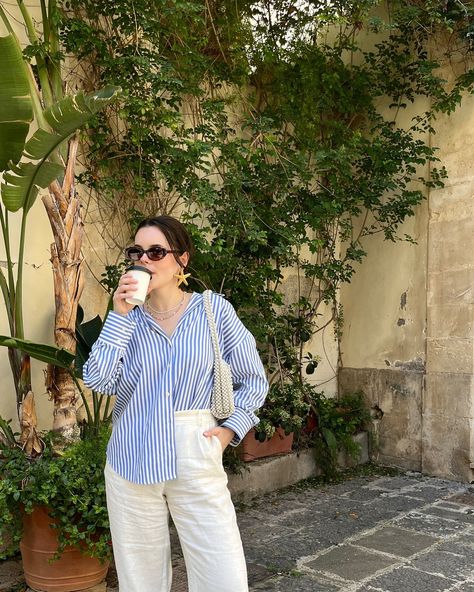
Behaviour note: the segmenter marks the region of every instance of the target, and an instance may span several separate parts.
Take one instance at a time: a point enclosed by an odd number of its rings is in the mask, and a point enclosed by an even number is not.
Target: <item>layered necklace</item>
[[[158,321],[162,321],[167,320],[173,317],[178,313],[182,306],[184,302],[185,298],[185,292],[183,292],[182,298],[178,304],[168,310],[160,311],[156,309],[150,304],[149,300],[146,301],[145,306],[147,311],[154,319]]]

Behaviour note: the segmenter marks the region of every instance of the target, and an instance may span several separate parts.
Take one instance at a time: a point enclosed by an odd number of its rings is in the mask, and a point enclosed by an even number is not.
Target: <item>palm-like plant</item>
[[[112,86],[87,96],[83,92],[63,98],[58,63],[47,62],[40,56],[35,57],[40,86],[39,90],[31,67],[23,57],[21,47],[4,11],[0,5],[0,16],[9,34],[0,39],[0,171],[3,175],[0,190],[3,207],[0,203],[0,221],[7,262],[6,274],[0,268],[0,284],[9,322],[10,336],[0,338],[0,345],[8,345],[9,358],[15,384],[22,443],[27,453],[33,455],[41,453],[41,445],[36,433],[36,420],[31,382],[30,355],[37,357],[37,350],[25,346],[24,337],[22,293],[23,279],[23,262],[28,214],[41,188],[49,188],[43,200],[51,225],[54,241],[51,247],[51,259],[53,266],[56,310],[55,325],[55,339],[58,350],[75,351],[75,327],[78,302],[83,288],[81,247],[83,223],[74,184],[74,167],[76,159],[77,141],[73,134],[99,111],[115,98],[119,90]],[[76,391],[72,375],[66,364],[58,364],[54,349],[42,350],[43,360],[49,362],[47,385],[54,403],[53,429],[61,433],[66,439],[73,440],[78,436],[76,417]],[[53,27],[55,6],[53,0],[47,5],[41,0],[45,36],[53,49],[58,42]],[[21,222],[17,263],[12,260],[10,235],[9,212],[21,211]],[[23,2],[18,2],[31,43],[37,42],[36,32]],[[27,141],[32,123],[39,128]]]

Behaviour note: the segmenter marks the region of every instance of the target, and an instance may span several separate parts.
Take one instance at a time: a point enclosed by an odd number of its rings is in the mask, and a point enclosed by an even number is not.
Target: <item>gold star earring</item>
[[[184,269],[180,268],[179,272],[175,274],[174,275],[175,279],[176,277],[178,281],[178,288],[183,282],[187,287],[188,283],[187,279],[192,274],[188,273],[184,273]]]

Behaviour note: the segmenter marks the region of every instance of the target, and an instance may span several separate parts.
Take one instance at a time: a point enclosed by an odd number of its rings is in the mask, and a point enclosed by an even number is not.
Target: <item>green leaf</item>
[[[322,428],[322,432],[327,445],[330,450],[332,454],[335,454],[337,450],[338,446],[336,437],[333,431],[330,430],[326,428]]]
[[[0,171],[4,171],[10,161],[15,163],[19,161],[33,116],[32,102],[30,96],[27,67],[16,38],[12,35],[0,38],[0,54],[1,58],[0,65]]]
[[[2,199],[7,210],[16,211],[22,208],[30,209],[37,196],[39,189],[47,187],[63,170],[63,166],[49,160],[62,143],[68,139],[74,132],[88,121],[102,108],[116,98],[120,88],[109,86],[88,96],[81,92],[75,95],[69,96],[58,102],[44,113],[45,118],[52,128],[52,132],[37,130],[24,147],[23,157],[27,162],[23,161],[6,173],[0,186]],[[32,164],[31,160],[38,161]]]
[[[70,351],[53,346],[12,337],[2,336],[0,334],[0,346],[4,346],[9,348],[18,349],[33,358],[62,368],[69,369],[74,361],[75,356]]]
[[[14,212],[25,206],[29,209],[34,202],[40,188],[45,188],[65,169],[62,165],[45,161],[41,167],[30,162],[25,163],[21,163],[17,166],[12,167],[10,171],[5,172],[1,186],[3,202],[7,210]],[[29,195],[28,204],[24,203],[27,196]]]
[[[24,156],[33,160],[39,160],[43,158],[44,154],[50,153],[63,141],[63,137],[56,133],[51,133],[39,128],[27,143],[25,144],[23,156]]]
[[[55,132],[63,136],[70,134],[83,125],[95,114],[116,98],[121,89],[114,86],[108,86],[87,96],[82,92],[75,95],[68,96],[50,107],[44,114],[45,118]],[[27,143],[27,148],[33,139],[33,138]]]
[[[98,338],[103,325],[103,321],[98,314],[96,317],[84,323],[78,322],[76,326],[76,333],[77,345],[75,361],[76,374],[82,379],[82,369],[85,362],[88,359],[92,346]]]
[[[98,315],[90,320],[80,324],[76,330],[78,336],[86,346],[90,349],[97,340],[99,336],[102,329],[103,323],[102,318]]]
[[[0,430],[3,434],[10,446],[15,446],[16,442],[15,434],[10,426],[11,420],[7,420],[3,419],[0,415]]]

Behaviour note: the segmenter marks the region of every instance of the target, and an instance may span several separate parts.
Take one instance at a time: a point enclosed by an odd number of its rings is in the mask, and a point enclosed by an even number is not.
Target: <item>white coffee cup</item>
[[[142,266],[134,265],[125,270],[130,275],[139,281],[136,286],[136,290],[132,297],[126,298],[126,302],[130,304],[138,305],[142,305],[145,301],[150,280],[151,280],[151,272],[146,268]]]

